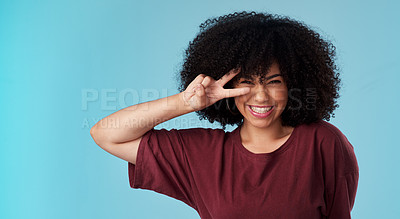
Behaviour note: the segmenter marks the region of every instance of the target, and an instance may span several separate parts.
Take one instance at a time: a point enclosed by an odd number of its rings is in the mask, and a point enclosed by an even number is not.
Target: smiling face
[[[260,77],[253,78],[252,80],[241,78],[236,82],[234,83],[234,87],[249,87],[250,91],[248,94],[235,97],[235,103],[239,111],[244,117],[243,125],[247,126],[250,125],[258,128],[281,127],[281,119],[280,117],[286,106],[288,99],[288,90],[285,81],[280,73],[279,66],[275,61],[271,66],[262,84],[260,81]]]

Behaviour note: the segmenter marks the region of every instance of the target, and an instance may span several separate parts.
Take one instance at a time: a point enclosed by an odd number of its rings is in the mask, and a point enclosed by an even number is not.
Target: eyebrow
[[[275,77],[282,76],[281,74],[274,74],[274,75],[266,77],[265,80],[268,80]]]
[[[280,76],[282,76],[282,74],[275,74],[270,76],[269,76],[264,79],[266,81],[267,81],[272,78]]]

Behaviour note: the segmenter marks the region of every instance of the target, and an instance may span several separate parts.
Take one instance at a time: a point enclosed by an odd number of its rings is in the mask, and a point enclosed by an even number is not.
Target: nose
[[[255,102],[262,103],[264,103],[269,100],[269,95],[267,90],[264,86],[260,85],[259,85],[255,87],[253,97]]]

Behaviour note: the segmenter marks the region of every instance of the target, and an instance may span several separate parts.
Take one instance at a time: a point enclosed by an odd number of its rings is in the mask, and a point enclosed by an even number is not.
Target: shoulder
[[[345,173],[358,171],[358,167],[354,151],[354,148],[345,135],[337,127],[330,123],[322,120],[311,124],[306,125],[302,125],[303,131],[307,134],[314,139],[317,148],[319,148],[320,153],[328,166],[340,166],[341,171],[341,175]]]
[[[203,136],[201,137],[210,136],[215,136],[224,135],[226,134],[224,130],[222,129],[203,128],[192,128],[188,129],[172,129],[172,131],[174,131],[178,133],[183,135],[196,137]]]
[[[156,134],[173,135],[179,135],[184,137],[195,138],[211,137],[216,136],[223,136],[227,133],[222,129],[203,128],[199,128],[179,129],[172,129],[168,130],[163,128],[161,129],[152,129],[151,131]]]
[[[318,140],[327,142],[328,141],[332,142],[334,141],[338,143],[345,144],[349,144],[347,137],[345,136],[339,128],[332,124],[328,122],[321,120],[318,121],[310,124],[305,124],[301,125],[301,130],[302,134],[307,135],[311,135],[313,138]],[[349,146],[352,147],[351,143]]]
[[[195,159],[199,157],[210,156],[218,151],[222,149],[227,142],[230,142],[228,135],[231,132],[226,132],[222,129],[202,128],[192,128],[188,129],[177,129],[165,130],[167,129],[156,130],[158,140],[163,139],[159,141],[162,145],[165,142],[172,142],[176,145],[173,147],[178,147],[182,148],[190,159]]]
[[[168,138],[174,138],[178,139],[183,142],[181,143],[196,142],[204,142],[209,141],[214,139],[218,139],[225,138],[226,133],[223,129],[201,128],[178,129],[172,129],[168,130],[163,128],[164,129],[152,129],[150,133],[160,137],[162,136]]]

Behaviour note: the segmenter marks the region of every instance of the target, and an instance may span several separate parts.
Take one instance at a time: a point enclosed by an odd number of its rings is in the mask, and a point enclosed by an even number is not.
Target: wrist
[[[185,95],[187,95],[183,92],[185,91],[181,92],[177,94],[176,93],[177,100],[178,98],[178,102],[179,110],[180,110],[184,112],[184,114],[188,113],[193,112],[195,111],[188,101],[188,100],[185,99]]]

